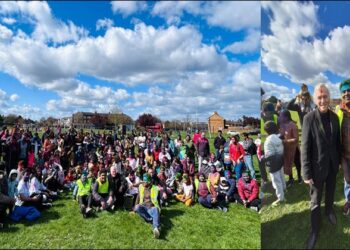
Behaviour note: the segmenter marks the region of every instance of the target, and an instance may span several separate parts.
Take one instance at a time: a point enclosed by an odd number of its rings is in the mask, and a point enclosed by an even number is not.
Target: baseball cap
[[[343,92],[347,90],[350,90],[350,79],[348,79],[343,81],[342,81],[339,88],[341,93],[342,92]]]

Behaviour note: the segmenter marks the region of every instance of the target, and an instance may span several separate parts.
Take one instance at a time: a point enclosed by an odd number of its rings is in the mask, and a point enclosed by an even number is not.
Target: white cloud
[[[15,14],[21,14],[28,23],[34,24],[35,28],[31,36],[37,40],[46,41],[44,42],[51,41],[55,43],[60,43],[72,41],[78,41],[82,37],[87,36],[88,32],[84,28],[75,26],[70,20],[66,23],[53,17],[49,5],[45,2],[24,2],[18,1],[20,2],[0,2],[0,14],[12,15]]]
[[[96,23],[96,30],[101,30],[99,29],[107,28],[107,29],[113,26],[114,25],[114,21],[110,19],[106,18],[102,19],[99,19]]]
[[[296,93],[295,88],[294,91],[291,91],[291,89],[285,86],[284,86],[274,83],[269,82],[261,81],[261,86],[265,92],[265,97],[268,98],[272,96],[276,96],[275,97],[284,101],[289,101],[293,98],[295,97]]]
[[[76,80],[74,80],[77,87],[69,91],[62,90],[57,92],[61,99],[57,100],[49,100],[46,105],[47,110],[52,111],[67,111],[74,112],[81,109],[92,111],[99,109],[104,111],[102,112],[108,112],[113,108],[119,105],[119,102],[126,99],[130,96],[128,92],[124,89],[120,89],[114,90],[111,88],[97,85],[93,87],[86,83]]]
[[[76,87],[76,84],[57,84],[57,81],[71,79],[80,73],[94,76],[101,79],[119,82],[129,85],[134,85],[140,83],[152,84],[173,82],[184,74],[191,72],[211,71],[216,72],[221,72],[228,69],[230,63],[225,56],[218,53],[213,45],[202,44],[202,35],[192,26],[160,28],[158,29],[142,23],[135,25],[134,30],[117,27],[112,27],[108,29],[103,37],[91,37],[83,39],[76,44],[70,44],[58,47],[51,47],[41,42],[26,38],[14,37],[11,44],[0,44],[0,60],[5,63],[0,66],[1,70],[14,76],[22,82],[28,85],[34,85],[42,88],[49,89]],[[155,57],[158,60],[150,60]]]
[[[185,12],[196,16],[200,16],[206,20],[209,25],[223,27],[232,31],[236,31],[253,28],[260,28],[260,3],[256,1],[239,2],[237,1],[206,2],[194,1],[158,1],[154,6],[152,12],[153,15],[157,15],[165,19],[168,24],[178,24],[181,22],[181,18]]]
[[[222,50],[225,52],[230,52],[239,54],[242,53],[248,53],[257,52],[260,48],[260,30],[249,30],[248,34],[247,35],[243,41],[235,42],[233,44],[229,45]]]
[[[179,24],[184,13],[185,12],[193,14],[197,14],[201,13],[201,2],[197,1],[158,1],[160,2],[156,2],[153,8],[152,13],[154,15],[160,16],[166,20],[168,24]]]
[[[263,8],[267,11],[271,11],[270,22],[270,27],[272,35],[262,35],[262,61],[271,72],[279,73],[294,82],[300,83],[305,82],[314,85],[321,82],[325,83],[329,82],[326,73],[328,71],[340,76],[350,78],[350,69],[348,66],[350,52],[347,48],[350,41],[350,26],[337,27],[330,31],[328,35],[324,40],[316,37],[318,29],[322,24],[320,24],[317,15],[318,7],[311,2],[302,3],[298,2],[263,2]]]
[[[143,10],[147,9],[147,3],[144,1],[112,1],[111,4],[113,13],[120,13],[125,17],[129,16],[130,15],[139,11],[143,11]]]
[[[260,10],[261,6],[260,2],[254,1],[241,2],[239,1],[223,1],[221,2],[207,2],[206,6],[204,10],[205,16],[208,24],[215,26],[219,26],[227,28],[233,31],[237,31],[250,28],[260,28],[260,17],[261,13]]]
[[[0,41],[6,41],[10,39],[13,35],[13,32],[11,30],[4,26],[0,24]]]
[[[18,101],[19,96],[17,94],[13,94],[8,98],[12,101],[15,102],[17,99]]]
[[[11,25],[17,22],[16,19],[12,18],[4,17],[3,19],[2,17],[2,22],[6,24]]]

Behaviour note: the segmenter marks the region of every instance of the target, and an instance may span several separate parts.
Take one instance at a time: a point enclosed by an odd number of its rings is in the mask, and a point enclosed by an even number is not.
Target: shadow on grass
[[[310,210],[305,210],[298,213],[289,213],[275,220],[269,221],[261,224],[261,245],[262,249],[306,249],[306,242],[309,235],[311,223],[310,214]],[[317,249],[350,249],[350,221],[348,217],[344,217],[340,212],[340,206],[335,206],[336,215],[338,220],[336,226],[332,226],[328,221],[324,213],[324,207],[322,207],[322,217],[321,228],[315,247]]]
[[[168,231],[172,229],[173,225],[173,224],[171,220],[176,217],[184,214],[184,211],[183,211],[176,209],[163,209],[161,215],[161,219],[160,217],[162,230],[161,232],[160,239],[163,240],[167,241],[166,236],[168,235]]]

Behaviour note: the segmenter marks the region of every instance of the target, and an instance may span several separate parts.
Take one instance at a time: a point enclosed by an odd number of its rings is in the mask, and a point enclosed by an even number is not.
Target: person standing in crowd
[[[301,150],[302,171],[304,182],[309,185],[310,189],[311,209],[311,231],[307,243],[307,249],[313,249],[320,229],[321,217],[321,208],[322,192],[325,185],[326,190],[325,193],[325,210],[329,221],[332,225],[336,225],[336,218],[333,207],[336,184],[336,176],[339,169],[341,148],[339,118],[329,109],[330,99],[329,89],[323,84],[318,84],[314,90],[314,99],[317,106],[317,109],[308,113],[304,118],[302,131]]]
[[[264,146],[264,155],[262,158],[262,164],[266,165],[270,173],[270,177],[272,182],[273,187],[276,191],[277,200],[272,203],[272,206],[276,206],[280,203],[285,201],[284,192],[286,186],[283,169],[283,154],[284,150],[282,141],[278,135],[278,128],[276,124],[271,121],[265,122],[265,130],[268,135],[265,141]]]
[[[245,153],[243,147],[239,142],[238,136],[233,136],[231,139],[231,143],[229,147],[229,151],[231,160],[233,165],[233,169],[235,173],[237,182],[241,177],[242,169],[244,165],[244,157]]]
[[[215,156],[217,157],[215,158],[219,158],[219,153],[220,147],[225,145],[226,141],[225,139],[222,135],[222,131],[220,130],[218,130],[218,135],[214,140],[214,145],[216,152]]]
[[[293,120],[291,118],[290,112],[287,110],[282,110],[280,116],[280,133],[284,146],[284,173],[290,177],[287,183],[287,187],[290,187],[294,182],[292,170],[296,149],[298,145],[299,139],[299,135],[297,127]],[[301,181],[301,170],[297,168],[298,176],[298,180]]]
[[[205,136],[205,132],[203,132],[202,131],[201,136],[197,141],[197,146],[198,162],[198,173],[199,171],[200,173],[203,160],[208,158],[210,153],[210,148],[208,139]]]
[[[256,146],[251,138],[250,138],[248,133],[244,133],[244,139],[242,145],[245,152],[244,156],[243,160],[244,159],[245,166],[247,167],[250,172],[250,176],[253,178],[255,178],[255,172],[253,162],[253,155],[256,154]]]
[[[350,210],[350,79],[348,79],[343,81],[340,85],[341,99],[341,103],[336,108],[336,112],[339,118],[340,123],[341,139],[342,144],[341,147],[341,164],[344,174],[344,193],[346,202],[343,207],[342,211],[344,215],[348,215]]]

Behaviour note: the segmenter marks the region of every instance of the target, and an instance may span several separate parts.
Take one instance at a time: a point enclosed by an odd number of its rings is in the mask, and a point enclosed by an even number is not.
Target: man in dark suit
[[[307,114],[304,118],[302,131],[301,152],[302,171],[304,182],[310,186],[311,210],[311,232],[307,242],[307,249],[313,249],[320,228],[321,214],[320,206],[321,204],[323,187],[326,185],[325,198],[325,204],[326,214],[330,223],[335,226],[336,220],[333,208],[334,196],[336,184],[336,176],[339,169],[340,159],[340,139],[339,120],[336,114],[329,110],[330,97],[328,88],[323,84],[315,86],[314,99],[317,109]]]

